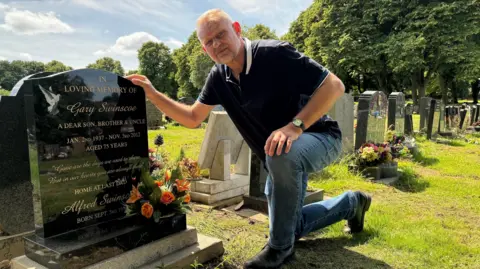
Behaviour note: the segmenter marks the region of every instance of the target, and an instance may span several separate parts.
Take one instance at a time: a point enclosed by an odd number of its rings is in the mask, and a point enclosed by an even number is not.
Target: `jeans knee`
[[[276,154],[272,156],[267,155],[266,158],[266,165],[268,169],[272,172],[284,172],[290,170],[294,170],[298,168],[298,165],[297,160],[295,155],[290,151],[289,153],[283,153],[280,155],[276,155]]]

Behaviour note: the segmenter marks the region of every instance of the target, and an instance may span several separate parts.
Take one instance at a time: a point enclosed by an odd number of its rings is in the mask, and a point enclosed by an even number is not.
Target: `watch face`
[[[298,119],[294,119],[293,122],[293,124],[297,126],[301,126],[302,122],[302,121]]]

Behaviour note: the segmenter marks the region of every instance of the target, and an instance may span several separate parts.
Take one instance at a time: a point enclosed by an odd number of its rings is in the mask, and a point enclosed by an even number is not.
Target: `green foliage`
[[[53,60],[51,61],[45,65],[45,71],[50,72],[55,72],[53,73],[68,71],[74,69],[71,67],[67,66],[61,62],[56,60]]]
[[[90,68],[103,70],[114,73],[120,76],[124,76],[125,72],[120,62],[109,57],[104,57],[99,59],[94,63],[87,65],[87,68]]]
[[[9,96],[10,95],[10,91],[5,90],[0,88],[0,96]]]
[[[139,66],[139,72],[149,78],[155,88],[159,91],[171,97],[176,97],[177,89],[174,79],[175,67],[170,50],[165,44],[150,41],[145,43],[144,43],[138,52]]]
[[[277,35],[276,35],[274,30],[272,30],[268,27],[262,24],[257,24],[252,27],[245,26],[242,35],[251,40],[262,39],[278,39]]]
[[[178,98],[190,96],[191,97],[196,97],[200,93],[200,89],[202,88],[207,75],[214,63],[204,52],[196,34],[195,30],[189,37],[187,43],[180,48],[175,50],[173,53],[173,60],[176,66],[175,80],[179,87],[178,90]]]

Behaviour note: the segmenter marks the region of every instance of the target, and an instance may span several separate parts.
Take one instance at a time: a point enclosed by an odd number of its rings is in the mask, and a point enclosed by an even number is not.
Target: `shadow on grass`
[[[425,191],[426,188],[430,186],[429,182],[421,179],[419,177],[412,168],[408,167],[402,167],[401,169],[402,171],[401,176],[398,181],[394,183],[393,187],[394,187],[402,191],[407,192],[416,193]]]
[[[303,240],[296,243],[296,259],[281,268],[287,269],[300,268],[357,268],[393,268],[385,262],[370,258],[354,251],[345,248],[361,245],[365,243],[376,236],[376,231],[366,230],[364,232],[350,237],[346,236],[335,238],[320,238],[308,240]]]
[[[421,150],[417,150],[413,155],[413,160],[423,166],[428,166],[433,165],[439,162],[439,159],[434,157],[430,157],[424,156],[422,151]]]

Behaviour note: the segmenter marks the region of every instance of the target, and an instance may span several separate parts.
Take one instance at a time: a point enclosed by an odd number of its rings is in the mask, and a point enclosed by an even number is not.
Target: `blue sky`
[[[81,68],[101,57],[108,56],[121,61],[126,70],[136,69],[138,65],[136,51],[142,43],[150,40],[163,42],[172,49],[180,47],[194,30],[197,17],[205,11],[212,8],[220,8],[224,10],[243,25],[252,26],[258,23],[264,24],[273,29],[280,36],[287,32],[291,22],[297,18],[300,12],[310,6],[313,0],[72,0],[10,1],[0,0],[0,60],[33,60],[45,62],[55,59],[75,68]]]

